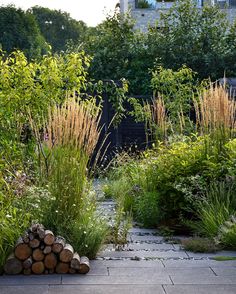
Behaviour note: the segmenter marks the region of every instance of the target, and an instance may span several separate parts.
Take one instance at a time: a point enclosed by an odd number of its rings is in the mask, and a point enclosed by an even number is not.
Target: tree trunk
[[[19,274],[21,273],[23,269],[22,262],[13,255],[15,254],[11,254],[7,259],[4,268],[4,270],[6,274],[13,275]]]
[[[63,262],[70,262],[72,260],[74,252],[73,248],[70,244],[66,244],[62,251],[61,250],[60,256],[60,260]]]
[[[82,258],[81,256],[80,263],[79,271],[77,271],[81,274],[85,274],[89,272],[90,268],[89,259],[87,257],[83,256]]]
[[[46,268],[49,269],[54,269],[56,267],[57,263],[57,258],[55,254],[53,253],[49,253],[49,254],[45,256],[45,258],[44,263]]]
[[[57,236],[54,242],[52,247],[52,251],[56,253],[60,253],[63,249],[65,247],[66,243],[64,238],[60,236]]]
[[[79,270],[80,264],[80,257],[78,253],[77,252],[75,253],[74,254],[70,264],[71,268],[74,269]]]
[[[60,274],[64,274],[68,273],[69,269],[69,264],[67,263],[59,262],[56,267],[56,273]]]
[[[42,261],[36,261],[38,262],[34,262],[32,266],[32,272],[36,274],[41,274],[43,273],[45,269],[44,264]]]
[[[45,230],[44,244],[45,243],[47,245],[52,245],[54,243],[55,239],[55,237],[52,231],[48,230]]]

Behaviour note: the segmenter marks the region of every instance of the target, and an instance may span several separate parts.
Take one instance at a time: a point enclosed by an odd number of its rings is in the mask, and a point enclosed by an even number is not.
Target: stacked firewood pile
[[[73,247],[69,244],[67,244],[65,239],[60,236],[54,236],[53,232],[44,228],[42,224],[33,224],[23,236],[19,238],[15,246],[14,251],[8,258],[4,267],[5,274],[20,274],[22,273],[26,275],[35,274],[50,274],[54,273],[63,274],[69,273],[73,274],[77,273],[84,274],[88,273],[90,269],[89,260],[87,257],[80,257],[78,253],[74,251]]]

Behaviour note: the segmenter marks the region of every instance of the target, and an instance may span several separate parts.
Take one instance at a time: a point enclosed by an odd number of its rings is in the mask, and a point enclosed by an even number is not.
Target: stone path
[[[106,245],[98,255],[97,259],[91,262],[91,271],[86,276],[76,275],[21,276],[4,276],[0,277],[0,294],[18,294],[22,293],[33,294],[46,294],[59,293],[73,294],[77,293],[84,294],[153,294],[236,294],[236,260],[222,261],[217,261],[212,258],[219,256],[229,256],[236,257],[236,252],[222,251],[215,254],[196,254],[183,250],[180,245],[168,243],[164,241],[163,237],[159,236],[157,231],[133,227],[129,233],[128,244],[124,247],[122,251],[116,251],[111,243]],[[100,211],[112,219],[114,212],[114,203],[110,201],[101,202]]]

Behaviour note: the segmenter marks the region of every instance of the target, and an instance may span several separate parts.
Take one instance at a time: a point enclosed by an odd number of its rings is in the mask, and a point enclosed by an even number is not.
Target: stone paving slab
[[[57,274],[53,275],[43,275],[35,276],[37,275],[25,276],[21,275],[11,276],[0,276],[0,286],[3,285],[44,285],[57,284],[61,284],[61,279],[62,279],[61,275],[55,275]]]
[[[156,250],[173,250],[175,249],[173,245],[171,244],[164,243],[158,244],[138,243],[129,243],[125,248],[125,249],[130,250],[151,250],[149,251]]]
[[[226,268],[222,267],[212,267],[212,269],[218,277],[219,276],[228,276],[235,277],[236,279],[236,267],[230,267]]]
[[[236,260],[222,261],[218,261],[209,259],[197,260],[191,259],[187,260],[183,260],[179,259],[180,260],[163,260],[162,262],[164,266],[165,267],[169,267],[173,268],[173,267],[177,268],[181,268],[185,267],[189,268],[202,267],[236,267]]]
[[[119,285],[123,284],[136,285],[153,285],[172,284],[171,280],[167,274],[163,274],[159,276],[158,277],[153,275],[151,276],[149,275],[132,277],[130,276],[93,276],[71,275],[66,275],[62,276],[62,284],[69,284],[74,285],[72,284],[91,285]]]
[[[32,286],[28,285],[23,285],[25,286],[0,286],[0,293],[3,294],[48,294],[49,286],[47,285],[40,285],[42,286],[36,285]]]
[[[165,293],[162,286],[158,285],[151,286],[149,285],[72,285],[63,285],[61,286],[50,286],[49,291],[50,294],[65,294],[63,293],[70,294],[122,294],[165,294]]]
[[[136,227],[134,227],[130,229],[129,232],[129,233],[140,234],[138,233],[143,234],[158,234],[158,231],[155,229],[148,229]]]
[[[179,272],[183,275],[189,274],[190,271],[192,273],[190,274],[198,275],[215,276],[215,274],[211,269],[210,267],[202,268],[194,268],[190,270],[191,269],[185,268],[147,268],[127,268],[109,267],[109,275],[114,276],[122,276],[144,276],[148,275],[153,276],[159,276],[167,274],[168,275],[174,275]]]
[[[106,251],[106,250],[99,253],[98,256],[102,257],[127,258],[133,258],[137,257],[142,258],[188,258],[188,256],[184,251],[180,252],[172,250],[164,251],[118,251]]]
[[[162,242],[163,242],[163,237],[151,235],[145,235],[141,236],[136,234],[129,234],[128,239],[128,241],[134,242],[139,241],[143,241],[143,242],[147,241]]]
[[[236,251],[219,251],[215,253],[196,253],[188,251],[185,251],[191,259],[192,258],[205,258],[221,256],[232,257],[236,257]]]
[[[199,274],[195,274],[190,271],[189,273],[182,274],[181,271],[177,271],[179,272],[172,275],[170,275],[170,277],[173,282],[173,284],[181,284],[198,285],[202,285],[206,284],[217,285],[221,284],[222,285],[229,285],[233,284],[236,285],[236,279],[233,277],[228,276],[226,277],[222,276],[218,276]]]
[[[145,267],[145,268],[149,267],[154,268],[152,267],[158,268],[162,268],[164,267],[163,263],[159,260],[139,260],[141,261],[133,260],[93,260],[95,261],[91,261],[91,267],[94,267],[99,269],[101,267],[119,267],[125,268],[127,267],[132,268],[136,268]]]
[[[236,286],[234,285],[187,285],[167,285],[169,286],[164,286],[165,292],[167,294],[235,294],[236,292]]]

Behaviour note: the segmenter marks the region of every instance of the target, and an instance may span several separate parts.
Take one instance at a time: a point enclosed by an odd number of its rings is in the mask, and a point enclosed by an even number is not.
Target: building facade
[[[160,17],[160,13],[166,13],[173,5],[175,3],[169,0],[168,1],[156,0],[120,0],[120,7],[121,13],[125,14],[126,13],[130,13],[131,15],[136,21],[135,25],[135,29],[139,29],[142,31],[146,31],[149,26],[154,26],[156,22]],[[227,13],[228,18],[231,23],[235,20],[236,16],[236,0],[195,0],[200,10],[204,3],[209,3],[213,5],[217,5]],[[145,5],[142,4],[145,2]]]

